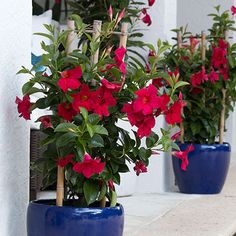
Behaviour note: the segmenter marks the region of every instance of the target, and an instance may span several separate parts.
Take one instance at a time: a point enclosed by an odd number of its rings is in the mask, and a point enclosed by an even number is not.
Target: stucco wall
[[[20,89],[23,79],[15,75],[22,64],[29,66],[30,62],[31,32],[31,0],[23,0],[19,1],[9,0],[1,0],[0,29],[0,92],[1,97],[0,116],[0,158],[1,162],[0,169],[0,201],[1,205],[0,216],[0,236],[26,236],[25,225],[26,222],[25,217],[28,200],[29,160],[29,127],[23,119],[18,118],[15,102],[15,95],[21,96]]]

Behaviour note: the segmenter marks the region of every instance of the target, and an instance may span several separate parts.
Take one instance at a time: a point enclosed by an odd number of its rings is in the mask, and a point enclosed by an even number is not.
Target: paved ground
[[[131,197],[121,198],[119,200],[125,208],[126,215],[124,236],[200,236],[233,236],[236,232],[236,161],[232,160],[230,170],[224,189],[221,194],[215,195],[191,195],[175,193],[155,194],[136,195]]]

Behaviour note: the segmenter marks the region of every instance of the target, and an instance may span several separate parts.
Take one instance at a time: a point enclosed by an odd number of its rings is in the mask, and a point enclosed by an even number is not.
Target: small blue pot
[[[55,200],[40,200],[36,201],[33,201],[29,203],[27,215],[27,228],[28,236],[122,236],[123,232],[124,220],[124,211],[122,206],[118,204],[116,207],[111,207],[101,208],[97,207],[91,208],[79,208],[67,206],[59,207],[55,206]]]
[[[181,160],[173,156],[172,160],[176,181],[179,188],[180,192],[184,193],[193,194],[215,194],[220,193],[223,187],[228,172],[230,161],[230,157],[231,149],[228,143],[222,144],[215,144],[211,145],[205,144],[194,144],[194,151],[190,152],[188,155],[189,164],[186,171],[181,169]],[[186,150],[190,144],[178,144],[181,151]]]

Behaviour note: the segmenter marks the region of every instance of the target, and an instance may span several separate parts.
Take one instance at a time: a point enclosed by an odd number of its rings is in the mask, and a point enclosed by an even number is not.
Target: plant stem
[[[223,144],[224,128],[225,126],[225,107],[226,93],[226,89],[223,88],[222,91],[222,108],[221,112],[220,127],[219,142],[221,144]]]
[[[106,197],[104,197],[100,202],[100,206],[101,208],[105,208],[106,206]]]

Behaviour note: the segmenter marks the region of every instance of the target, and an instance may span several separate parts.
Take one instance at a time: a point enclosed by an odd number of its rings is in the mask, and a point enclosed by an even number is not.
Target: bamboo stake
[[[182,36],[180,31],[178,31],[177,34],[177,45],[178,49],[181,49],[182,47]],[[182,121],[180,124],[181,135],[180,133],[180,142],[183,143],[184,143],[184,133],[185,135],[184,125]],[[183,108],[182,109],[183,111]]]
[[[121,29],[120,40],[119,47],[123,47],[126,48],[128,36],[128,23],[122,23]]]
[[[202,31],[201,34],[201,54],[203,65],[205,64],[206,54],[206,36],[205,31]]]
[[[94,20],[93,25],[93,38],[96,42],[100,42],[100,38],[101,30],[102,22],[97,20]],[[95,53],[96,54],[92,55],[91,60],[93,64],[96,64],[98,62],[99,54],[99,48],[98,48]]]
[[[106,206],[106,197],[104,197],[100,202],[100,206],[101,208],[105,208]]]
[[[64,192],[64,168],[59,166],[58,165],[57,178],[57,183],[56,200],[56,205],[59,206],[63,206]]]
[[[67,21],[67,26],[70,31],[71,29],[71,31],[68,36],[67,38],[66,45],[66,53],[67,55],[71,53],[75,48],[74,49],[73,43],[77,36],[77,34],[75,32],[75,25],[74,21],[70,20]]]
[[[226,89],[222,89],[222,109],[221,113],[220,126],[219,143],[222,144],[223,144],[224,136],[225,120],[225,107],[226,93]]]

